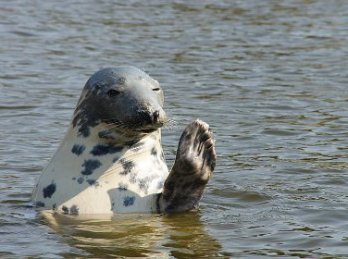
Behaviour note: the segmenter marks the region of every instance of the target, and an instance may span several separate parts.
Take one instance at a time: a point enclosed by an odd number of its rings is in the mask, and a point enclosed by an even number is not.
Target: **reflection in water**
[[[117,215],[113,217],[106,217],[103,219],[95,219],[82,216],[77,217],[48,213],[42,214],[42,219],[46,223],[66,239],[65,242],[72,246],[81,249],[80,255],[86,255],[94,257],[142,257],[163,258],[172,257],[176,258],[201,257],[213,258],[222,257],[221,246],[218,241],[208,234],[200,220],[200,216],[198,212],[191,212],[189,213],[170,215],[142,214],[135,214]],[[68,256],[73,254],[63,254],[63,256]]]

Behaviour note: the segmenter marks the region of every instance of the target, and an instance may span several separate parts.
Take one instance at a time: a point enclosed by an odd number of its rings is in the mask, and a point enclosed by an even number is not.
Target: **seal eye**
[[[151,90],[158,92],[156,91],[160,91],[160,88],[155,88]]]
[[[108,96],[110,97],[114,97],[120,94],[120,92],[116,90],[112,89],[110,89],[107,93]]]

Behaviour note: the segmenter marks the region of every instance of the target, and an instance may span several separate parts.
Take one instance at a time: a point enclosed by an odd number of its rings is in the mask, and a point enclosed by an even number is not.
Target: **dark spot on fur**
[[[46,198],[51,198],[54,193],[56,190],[56,185],[53,183],[49,184],[51,185],[46,186],[43,190],[43,197]]]
[[[103,155],[116,153],[121,151],[123,148],[122,146],[106,145],[99,144],[99,145],[94,146],[94,147],[90,153],[94,155],[95,156],[101,156]]]
[[[151,155],[156,156],[157,156],[157,151],[155,147],[154,146],[151,150]]]
[[[64,206],[63,205],[62,210],[64,214],[69,214],[69,210],[68,207]]]
[[[123,166],[124,169],[127,170],[131,170],[134,166],[134,162],[125,160],[122,160],[121,162]]]
[[[122,158],[121,163],[123,167],[124,171],[119,174],[124,175],[125,175],[129,174],[134,167],[135,166],[134,162],[130,161],[128,161],[123,159]]]
[[[72,205],[74,206],[71,206],[70,210],[70,214],[73,215],[78,215],[79,213],[79,209],[76,205]]]
[[[102,109],[107,110],[107,109],[111,110],[114,106],[110,103],[106,103],[105,96],[105,91],[102,89],[106,89],[116,84],[116,81],[119,76],[118,74],[113,74],[111,69],[104,69],[97,72],[91,76],[85,85],[81,98],[76,108],[74,113],[73,126],[77,128],[80,135],[87,137],[90,135],[90,129],[101,123],[100,117],[103,116],[103,120],[110,120],[109,116],[114,117],[112,114],[107,114],[101,113]]]
[[[80,134],[84,137],[88,137],[90,134],[90,130],[88,126],[83,125],[83,127],[82,125],[79,129]]]
[[[82,154],[85,149],[85,146],[83,145],[75,144],[72,148],[71,152],[77,155],[78,156]]]
[[[100,161],[98,160],[92,159],[88,159],[90,160],[85,160],[83,164],[82,163],[82,167],[86,167],[85,168],[82,172],[81,170],[81,174],[86,175],[91,175],[95,169],[99,168],[102,165]]]
[[[127,184],[119,183],[119,188],[118,186],[119,191],[127,191],[128,189],[128,188]]]
[[[88,97],[91,95],[87,95],[82,101],[76,109],[74,114],[75,116],[73,120],[73,125],[74,129],[77,125],[78,127],[78,131],[80,136],[81,135],[84,137],[88,137],[90,134],[90,130],[91,126],[92,128],[98,125],[99,121],[99,114],[88,108],[92,106],[91,103],[91,99],[89,99],[94,97]]]
[[[88,179],[87,182],[89,185],[93,185],[97,183],[98,182],[94,179]]]
[[[134,204],[135,198],[134,196],[130,197],[131,196],[128,196],[124,197],[123,205],[126,206],[124,207],[130,206]]]
[[[45,203],[44,203],[40,201],[39,201],[35,203],[35,207],[39,208],[44,207],[45,207]]]

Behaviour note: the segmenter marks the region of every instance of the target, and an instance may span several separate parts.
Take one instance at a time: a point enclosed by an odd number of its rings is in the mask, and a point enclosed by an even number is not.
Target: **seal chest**
[[[163,93],[158,83],[143,72],[133,67],[121,67],[113,69],[104,69],[94,74],[86,83],[76,109],[70,126],[63,141],[39,179],[32,198],[39,209],[52,209],[67,214],[99,214],[131,212],[145,212],[156,211],[156,196],[162,191],[164,182],[168,174],[168,169],[164,160],[161,144],[161,135],[160,128],[166,121],[166,115],[163,109]]]

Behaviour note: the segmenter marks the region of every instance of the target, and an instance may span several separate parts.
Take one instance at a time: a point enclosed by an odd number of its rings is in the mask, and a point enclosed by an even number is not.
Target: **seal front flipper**
[[[176,157],[176,160],[170,173],[164,184],[164,188],[163,192],[159,198],[159,206],[161,211],[169,213],[186,211],[198,208],[198,203],[202,196],[205,187],[211,176],[216,164],[216,158],[215,147],[213,137],[208,124],[200,120],[196,120],[187,126],[182,135],[180,140]]]

